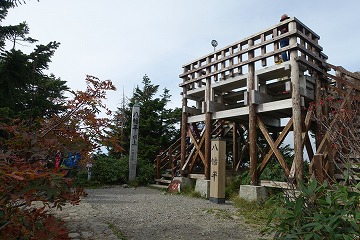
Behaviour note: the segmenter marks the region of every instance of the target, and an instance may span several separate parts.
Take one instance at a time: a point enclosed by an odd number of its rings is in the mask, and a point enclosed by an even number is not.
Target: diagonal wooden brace
[[[259,117],[257,117],[257,121],[258,125],[264,136],[269,144],[270,148],[271,148],[265,156],[260,166],[259,174],[263,173],[262,172],[265,168],[269,160],[272,156],[274,153],[277,158],[280,164],[284,170],[287,176],[289,176],[290,171],[282,155],[278,149],[278,147],[284,139],[288,133],[292,126],[293,122],[292,117],[289,121],[275,142],[275,144],[273,141],[266,128],[264,124]]]

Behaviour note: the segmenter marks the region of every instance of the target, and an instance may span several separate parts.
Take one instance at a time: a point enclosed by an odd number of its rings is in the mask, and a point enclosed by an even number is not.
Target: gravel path
[[[235,214],[236,210],[230,203],[222,204],[211,203],[207,200],[179,195],[166,194],[160,190],[142,187],[136,188],[124,188],[120,186],[113,186],[115,187],[100,189],[87,189],[88,195],[78,206],[72,207],[66,207],[59,215],[63,217],[68,223],[70,230],[69,236],[73,239],[129,239],[141,240],[162,239],[259,239],[262,237],[257,234],[258,231],[246,225],[243,221],[243,219]],[[121,237],[117,232],[123,234],[124,238]]]

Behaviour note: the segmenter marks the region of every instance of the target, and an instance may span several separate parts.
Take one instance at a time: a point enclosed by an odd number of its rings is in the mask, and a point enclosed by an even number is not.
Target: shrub
[[[225,196],[226,199],[230,199],[232,196],[237,195],[239,194],[240,184],[241,186],[242,179],[240,175],[236,175],[238,176],[234,176],[228,177],[226,181]]]
[[[117,158],[104,155],[99,155],[95,157],[95,162],[94,166],[92,170],[92,174],[93,180],[97,181],[103,184],[108,184],[123,183],[127,182],[128,174],[128,159],[126,158]]]
[[[135,182],[139,185],[146,185],[154,182],[155,174],[155,169],[153,163],[151,163],[143,159],[138,159],[137,164],[137,176],[135,180]]]
[[[285,198],[281,197],[274,201],[277,207],[269,217],[268,225],[264,232],[275,232],[275,239],[356,239],[360,234],[359,223],[360,225],[360,211],[359,207],[360,199],[360,183],[353,189],[347,186],[342,186],[338,184],[330,187],[326,182],[319,185],[316,181],[312,180],[306,185],[301,186],[297,197],[295,193]]]
[[[124,183],[128,182],[129,168],[129,164],[128,157],[117,158],[115,157],[103,155],[98,155],[95,159],[95,163],[92,171],[92,179],[102,184],[117,184]],[[143,159],[138,159],[137,164],[137,169],[136,176],[135,180],[130,183],[128,183],[134,186],[150,184],[154,181],[155,172],[154,165]]]

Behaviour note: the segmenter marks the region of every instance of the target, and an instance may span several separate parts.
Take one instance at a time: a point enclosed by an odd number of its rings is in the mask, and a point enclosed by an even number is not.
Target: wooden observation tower
[[[205,180],[211,178],[210,168],[211,160],[211,138],[220,137],[226,140],[232,155],[232,169],[237,171],[244,154],[250,157],[250,173],[252,186],[260,184],[259,178],[271,158],[275,157],[280,164],[287,178],[295,180],[303,178],[303,155],[307,152],[313,174],[332,177],[337,174],[334,166],[336,153],[329,143],[329,133],[313,120],[313,116],[319,119],[324,115],[330,121],[338,118],[323,101],[330,96],[342,100],[343,107],[359,101],[360,78],[353,73],[327,63],[327,57],[319,43],[320,37],[294,16],[265,30],[206,55],[183,66],[183,73],[179,76],[182,80],[182,117],[181,138],[157,158],[157,176],[159,180],[163,169],[171,169],[172,176],[178,175],[196,177],[202,176]],[[279,149],[286,136],[293,141],[294,158],[291,165],[287,163]],[[267,150],[260,153],[257,140],[260,133],[266,140]],[[279,56],[284,52],[289,52],[290,60],[279,63]],[[288,38],[290,45],[280,48],[280,40]],[[310,129],[315,135],[316,144],[312,146],[309,134]],[[281,34],[280,29],[288,27],[288,32]],[[360,161],[356,157],[354,161]]]

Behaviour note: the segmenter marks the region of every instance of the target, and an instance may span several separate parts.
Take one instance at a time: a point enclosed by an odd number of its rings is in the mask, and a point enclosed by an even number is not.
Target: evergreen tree
[[[25,21],[17,25],[9,26],[0,26],[0,111],[3,116],[20,116],[24,119],[33,119],[44,116],[49,117],[53,114],[63,111],[64,91],[68,90],[66,82],[59,79],[52,74],[49,75],[44,73],[48,68],[55,51],[60,45],[56,42],[51,42],[46,45],[37,45],[31,54],[26,54],[16,48],[21,42],[32,43],[38,41],[28,36],[29,32],[29,28]],[[0,24],[5,18],[9,9],[15,6],[20,2],[17,1],[0,1]],[[7,42],[11,43],[11,49],[6,51],[5,47]]]
[[[115,114],[114,125],[111,131],[110,135],[116,135],[124,141],[119,142],[126,153],[128,152],[130,139],[131,127],[131,116],[132,106],[137,102],[140,106],[139,134],[138,143],[138,157],[148,161],[153,162],[160,149],[167,149],[175,139],[179,137],[179,129],[176,128],[176,124],[180,122],[181,111],[179,108],[173,109],[169,109],[165,106],[170,102],[170,97],[169,90],[165,88],[159,98],[155,96],[158,93],[159,85],[152,84],[148,76],[144,75],[141,88],[137,86],[131,99],[126,109],[118,109]],[[125,119],[121,116],[125,114],[127,120],[122,130],[115,126],[116,123],[116,119]],[[110,154],[114,154],[113,148],[110,149]]]

